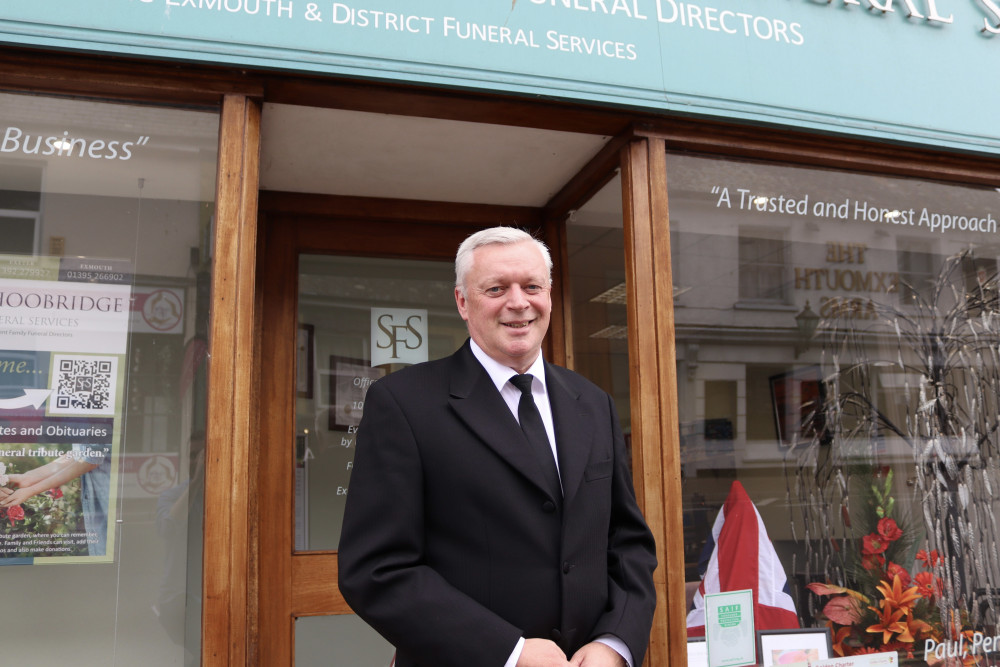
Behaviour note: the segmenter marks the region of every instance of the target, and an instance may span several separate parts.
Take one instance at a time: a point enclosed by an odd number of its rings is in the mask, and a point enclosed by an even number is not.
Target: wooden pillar
[[[244,95],[225,95],[222,106],[216,196],[209,365],[209,397],[207,434],[203,574],[202,663],[207,667],[254,664],[254,644],[256,624],[255,528],[255,464],[253,456],[257,430],[252,356],[255,337],[255,289],[257,230],[257,206],[261,105]]]
[[[656,539],[659,565],[654,576],[658,601],[646,664],[652,667],[686,664],[686,643],[682,514],[675,341],[666,180],[666,157],[664,140],[655,138],[637,138],[622,148],[622,182],[627,285],[633,456],[635,483],[640,505]]]

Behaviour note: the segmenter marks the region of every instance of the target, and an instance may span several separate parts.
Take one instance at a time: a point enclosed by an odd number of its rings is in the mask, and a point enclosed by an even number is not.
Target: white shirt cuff
[[[525,640],[522,636],[518,641],[513,651],[503,667],[515,667],[525,644]]]
[[[608,646],[614,650],[625,659],[628,667],[633,667],[633,663],[631,653],[628,647],[622,640],[615,636],[610,634],[605,634],[595,639],[594,641],[602,643]]]

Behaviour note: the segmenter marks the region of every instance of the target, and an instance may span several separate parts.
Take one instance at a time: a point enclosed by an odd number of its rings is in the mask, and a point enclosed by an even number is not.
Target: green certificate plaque
[[[756,664],[752,589],[705,595],[706,641],[709,667],[733,667]]]

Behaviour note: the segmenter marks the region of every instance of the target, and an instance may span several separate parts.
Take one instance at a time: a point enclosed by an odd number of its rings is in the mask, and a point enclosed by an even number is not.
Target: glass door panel
[[[344,507],[353,464],[356,433],[368,387],[381,376],[410,364],[450,355],[468,337],[465,324],[457,313],[454,298],[454,270],[451,262],[300,254],[298,276],[298,334],[296,374],[296,428],[295,551],[337,550]]]
[[[394,658],[394,648],[369,626],[354,615],[300,617],[295,619],[295,667],[388,667]]]

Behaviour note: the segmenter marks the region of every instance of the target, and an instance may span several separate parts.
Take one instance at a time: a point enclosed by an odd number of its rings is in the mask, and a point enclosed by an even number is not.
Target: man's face
[[[473,263],[465,278],[465,296],[456,288],[455,295],[459,313],[467,323],[471,337],[491,358],[522,373],[534,362],[540,351],[542,341],[548,327],[551,309],[550,287],[546,264],[540,251],[534,243],[526,241],[510,245],[492,244],[479,247],[473,253]]]

